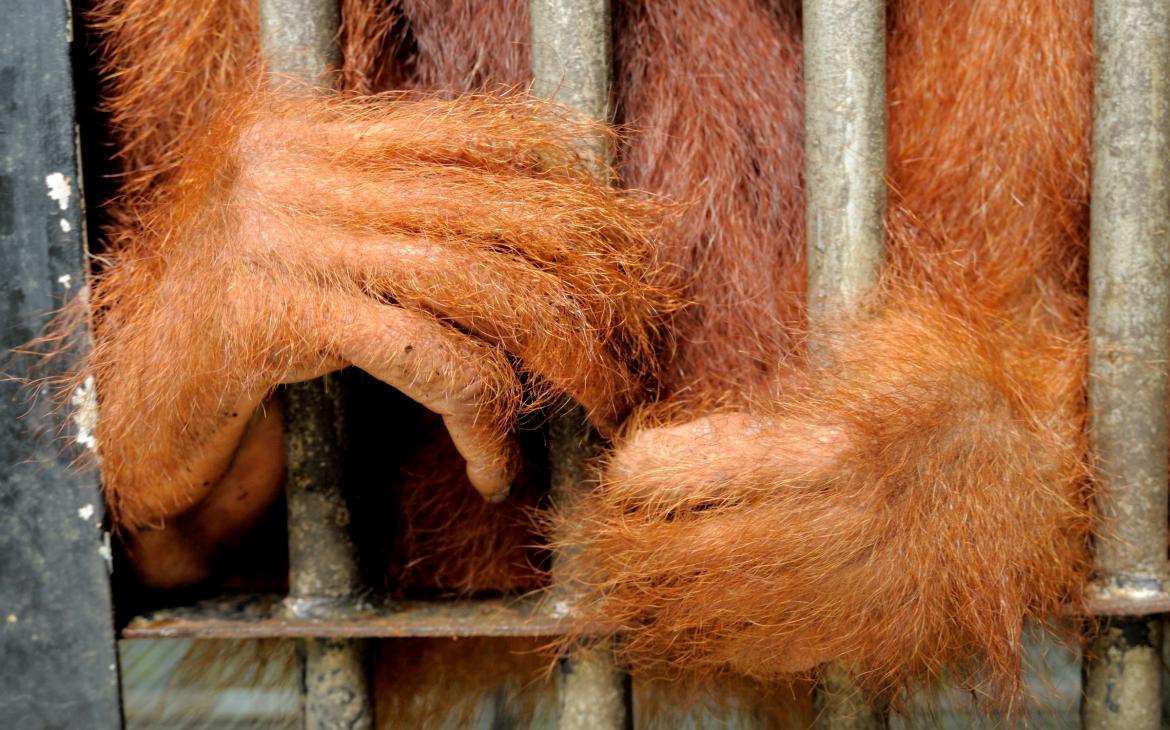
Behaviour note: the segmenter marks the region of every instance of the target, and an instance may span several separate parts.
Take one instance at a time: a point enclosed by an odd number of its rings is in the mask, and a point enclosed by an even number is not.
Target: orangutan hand
[[[830,661],[840,661],[864,687],[884,694],[917,679],[934,678],[944,665],[974,682],[990,676],[1006,684],[992,689],[1009,697],[1020,674],[1020,633],[1025,620],[1052,616],[1078,596],[1088,568],[1085,472],[1079,412],[1082,358],[1060,334],[1001,321],[996,332],[927,303],[846,324],[827,345],[825,367],[786,381],[785,392],[740,411],[726,411],[663,424],[631,418],[595,489],[560,518],[559,539],[587,593],[578,605],[586,623],[606,623],[622,634],[622,656],[633,664],[668,670],[682,663],[699,674],[731,671],[768,681]]]
[[[225,474],[246,473],[259,490],[275,493],[282,470],[281,450],[241,448],[252,436],[271,443],[272,424],[257,433],[254,414],[276,385],[304,380],[350,365],[362,368],[442,416],[475,488],[490,500],[505,495],[518,467],[512,422],[524,403],[519,374],[536,383],[529,404],[563,392],[584,405],[599,429],[611,428],[642,395],[670,295],[650,281],[649,258],[660,207],[597,183],[574,151],[574,138],[599,131],[566,121],[558,109],[529,100],[471,97],[451,102],[384,97],[346,100],[265,95],[230,100],[206,137],[191,141],[172,183],[134,203],[91,294],[97,346],[83,377],[95,376],[101,405],[98,438],[108,496],[117,523],[130,529],[156,526],[225,488]]]

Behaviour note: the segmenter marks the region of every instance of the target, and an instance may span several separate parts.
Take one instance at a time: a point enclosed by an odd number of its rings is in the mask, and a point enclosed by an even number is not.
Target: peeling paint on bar
[[[77,429],[76,442],[91,450],[97,448],[98,443],[95,434],[98,417],[98,404],[95,383],[92,376],[85,379],[83,383],[72,393],[70,400],[73,410],[72,418]]]
[[[71,178],[59,172],[53,172],[46,176],[45,181],[48,191],[48,196],[58,203],[60,210],[65,211],[69,209],[70,200],[72,195],[72,183]]]
[[[98,554],[103,560],[108,574],[114,573],[113,564],[113,556],[111,540],[111,533],[103,529],[101,543],[98,548]]]

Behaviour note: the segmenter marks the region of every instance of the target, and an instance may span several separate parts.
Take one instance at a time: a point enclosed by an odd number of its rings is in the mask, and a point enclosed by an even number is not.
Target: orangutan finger
[[[393,306],[379,305],[357,296],[335,303],[319,326],[331,333],[332,347],[341,358],[394,387],[432,411],[441,415],[455,446],[467,462],[467,473],[472,485],[488,500],[497,501],[505,498],[519,466],[518,447],[510,433],[521,389],[506,359],[498,351],[448,329],[430,317]]]
[[[280,402],[270,398],[250,418],[226,469],[211,486],[206,496],[189,509],[158,527],[147,527],[128,531],[125,537],[129,562],[143,584],[157,589],[196,583],[209,577],[214,569],[215,557],[242,537],[261,519],[281,493],[284,471]]]
[[[589,174],[579,162],[574,142],[584,136],[609,133],[607,127],[556,113],[556,107],[517,95],[505,99],[470,96],[452,100],[402,97],[371,100],[330,100],[328,104],[298,95],[276,94],[267,98],[270,113],[258,120],[263,130],[256,136],[267,140],[278,139],[326,158],[343,158],[352,163],[366,158],[375,161],[389,157],[450,164],[462,163],[494,168],[545,168],[572,162],[582,175]]]
[[[253,414],[228,467],[209,496],[183,517],[197,531],[204,545],[219,546],[249,531],[281,494],[284,473],[283,412],[278,398],[268,397]]]
[[[619,360],[604,340],[617,313],[598,309],[597,303],[574,296],[561,278],[539,269],[519,256],[505,253],[489,253],[417,240],[395,238],[373,242],[351,242],[334,248],[334,265],[343,268],[365,289],[390,297],[402,307],[429,312],[516,356],[525,369],[543,378],[553,389],[566,393],[585,407],[600,430],[608,432],[631,403],[640,384],[627,365]]]
[[[263,398],[259,395],[237,398],[220,407],[205,431],[200,434],[192,434],[178,461],[181,465],[177,477],[172,479],[165,490],[142,490],[118,502],[120,522],[130,526],[146,526],[153,525],[181,514],[213,492],[220,480],[230,467],[241,441],[251,422],[250,418]],[[120,477],[120,461],[108,460],[114,462],[106,471]]]
[[[642,505],[656,505],[666,509],[715,504],[733,494],[742,496],[753,491],[771,489],[784,482],[793,483],[832,465],[846,442],[843,429],[831,424],[767,417],[738,412],[723,412],[675,425],[637,430],[616,448],[607,465],[604,476],[608,492],[616,498]]]

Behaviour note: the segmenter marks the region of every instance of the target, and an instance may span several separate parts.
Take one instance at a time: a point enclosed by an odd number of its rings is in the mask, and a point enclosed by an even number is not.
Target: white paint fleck
[[[104,530],[103,534],[102,543],[98,549],[99,555],[104,559],[108,573],[113,573],[113,563],[110,533]]]
[[[93,517],[95,510],[93,504],[86,504],[86,505],[78,509],[78,514],[81,519],[87,521]]]
[[[98,446],[94,432],[97,422],[97,400],[94,380],[92,376],[87,378],[73,393],[71,397],[71,403],[74,408],[72,416],[77,429],[76,441],[87,448],[94,449]]]
[[[71,179],[67,176],[59,172],[54,172],[45,177],[45,181],[48,188],[48,196],[57,202],[62,211],[69,209],[69,204],[72,192],[71,185]]]
[[[62,218],[59,222],[61,229],[63,233],[67,233],[71,232],[72,228],[70,222],[66,219]]]
[[[12,624],[17,623],[19,619],[17,615],[13,613],[7,616],[7,623]]]
[[[59,283],[67,290],[71,287],[72,279],[71,274],[64,274],[58,277],[57,282]]]

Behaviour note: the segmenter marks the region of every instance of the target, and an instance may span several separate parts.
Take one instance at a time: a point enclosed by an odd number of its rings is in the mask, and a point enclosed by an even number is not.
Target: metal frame
[[[118,727],[121,715],[109,577],[109,536],[104,530],[104,510],[96,470],[76,471],[73,460],[89,458],[97,402],[91,385],[82,389],[72,403],[54,409],[50,386],[38,387],[33,402],[20,382],[0,380],[0,424],[0,596],[0,728]],[[71,65],[72,31],[69,3],[38,0],[7,1],[0,29],[0,255],[5,271],[0,281],[0,353],[22,346],[39,335],[49,314],[84,293],[84,213],[75,125],[74,90]],[[37,378],[65,368],[86,352],[88,341],[74,342],[52,362],[38,367],[31,357],[5,359],[4,371]]]
[[[1096,52],[1090,288],[1090,423],[1100,485],[1096,578],[1088,601],[1102,628],[1085,661],[1084,725],[1091,730],[1156,728],[1161,722],[1161,616],[1170,609],[1167,587],[1167,468],[1170,452],[1170,86],[1170,9],[1155,0],[1095,0]],[[120,727],[119,688],[107,567],[109,550],[96,474],[70,468],[89,442],[96,403],[83,397],[58,412],[42,400],[30,406],[18,400],[18,384],[4,382],[6,437],[0,441],[0,554],[5,555],[0,593],[0,726]],[[571,616],[550,614],[534,602],[478,601],[370,605],[359,597],[360,579],[341,483],[338,385],[320,381],[287,389],[289,478],[290,596],[214,601],[137,618],[122,631],[123,638],[233,638],[294,637],[303,640],[304,727],[371,727],[372,705],[364,669],[363,638],[422,636],[554,636],[563,633]],[[804,0],[804,26],[810,346],[816,357],[818,324],[858,311],[882,268],[886,203],[885,5],[877,0]],[[13,272],[0,281],[6,326],[0,346],[12,348],[36,337],[46,313],[64,303],[84,280],[83,217],[70,64],[71,18],[65,4],[13,0],[9,22],[0,27],[0,101],[0,149],[0,251]],[[596,120],[610,117],[610,0],[531,0],[534,90]],[[338,0],[261,0],[262,48],[278,76],[328,86],[324,73],[337,58]],[[630,684],[604,644],[560,663],[560,728],[630,728]],[[599,447],[580,410],[570,410],[551,427],[553,499],[570,501],[582,478],[581,463]],[[885,712],[862,703],[839,667],[826,671],[818,727],[884,728]],[[602,140],[581,140],[603,175],[609,155]],[[64,362],[85,352],[83,341],[61,356]],[[572,586],[560,587],[571,605]]]

